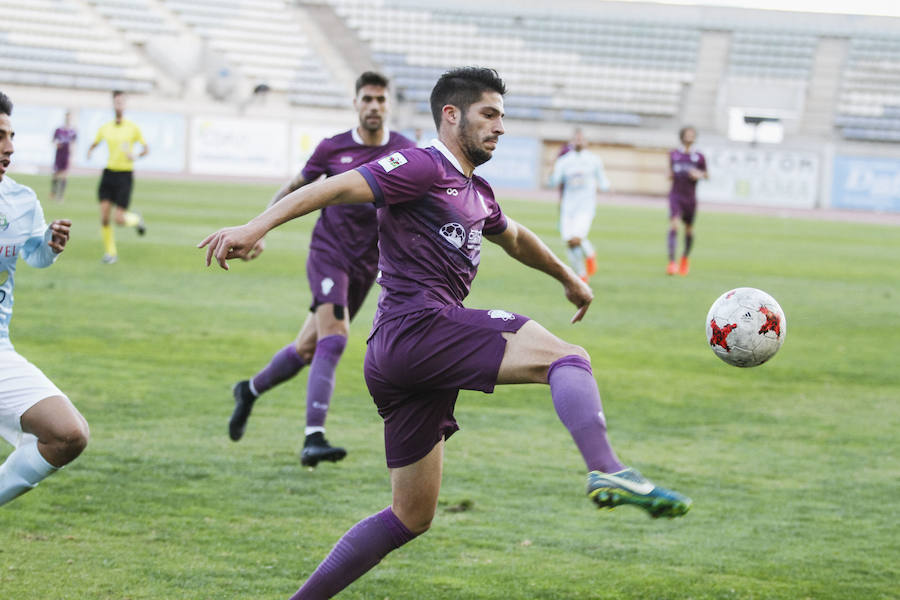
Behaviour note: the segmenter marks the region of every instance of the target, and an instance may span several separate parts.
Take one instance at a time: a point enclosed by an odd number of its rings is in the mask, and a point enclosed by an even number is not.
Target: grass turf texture
[[[584,495],[585,469],[573,443],[555,416],[546,386],[507,386],[490,395],[463,391],[456,412],[463,429],[448,443],[439,510],[432,531],[390,555],[339,597],[350,599],[794,598],[896,598],[900,544],[896,523],[898,403],[900,234],[890,227],[700,212],[690,277],[665,277],[665,213],[659,208],[600,206],[592,234],[599,256],[594,303],[583,324],[568,325],[572,312],[556,282],[516,264],[488,242],[468,306],[522,312],[591,353],[613,440],[623,459],[660,483],[692,496],[695,506],[684,519],[654,521],[633,507],[598,512]],[[373,292],[357,319],[341,364],[328,425],[329,440],[350,450],[347,460],[308,471],[300,466],[306,374],[272,391],[257,404],[244,439],[234,444],[226,436],[233,381],[250,376],[295,335],[310,302],[303,266],[313,219],[288,224],[268,235],[268,250],[252,265],[233,261],[230,273],[204,268],[196,243],[217,227],[242,223],[263,207],[274,187],[138,180],[133,206],[147,217],[148,236],[117,228],[120,263],[102,266],[94,178],[72,178],[66,204],[43,201],[47,218],[73,218],[73,240],[59,263],[43,271],[19,264],[12,335],[17,350],[41,367],[75,402],[91,424],[92,438],[85,455],[32,492],[0,509],[0,596],[6,599],[284,599],[291,595],[350,525],[390,503],[380,420],[366,391],[360,368],[375,301]],[[774,295],[788,315],[787,343],[771,362],[757,369],[739,370],[716,359],[704,338],[704,318],[711,302],[729,287],[756,286]],[[561,252],[553,205],[507,200],[503,208]],[[17,178],[47,197],[47,178],[22,176]]]

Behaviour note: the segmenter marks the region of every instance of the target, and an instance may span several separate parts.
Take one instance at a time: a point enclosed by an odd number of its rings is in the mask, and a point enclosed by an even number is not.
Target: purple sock
[[[339,540],[330,553],[298,591],[289,600],[318,600],[330,598],[356,580],[377,564],[385,555],[410,541],[415,537],[394,514],[390,506],[383,510],[364,519],[356,524]]]
[[[606,424],[600,396],[596,382],[593,377],[590,363],[585,359],[575,354],[558,359],[549,367],[548,376],[554,406],[560,419],[572,436],[584,459],[589,471],[596,470],[607,473],[613,473],[626,468],[618,459],[608,440]]]
[[[668,255],[670,261],[674,261],[675,255],[675,248],[676,244],[677,232],[675,229],[670,229],[668,233],[667,243]]]
[[[344,335],[335,334],[323,338],[318,341],[309,372],[306,403],[306,427],[318,426],[323,428],[335,384],[335,370],[346,345],[347,339]]]
[[[252,384],[258,396],[280,383],[295,376],[306,363],[297,351],[296,345],[292,342],[277,352],[272,358],[268,365],[252,378]]]
[[[686,257],[688,256],[692,248],[693,236],[692,234],[685,234],[684,245],[684,251],[683,256]]]

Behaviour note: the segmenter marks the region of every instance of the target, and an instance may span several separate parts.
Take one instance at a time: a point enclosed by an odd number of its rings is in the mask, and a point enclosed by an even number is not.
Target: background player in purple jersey
[[[306,365],[311,363],[307,389],[305,441],[301,456],[303,466],[316,466],[321,460],[336,461],[345,457],[346,450],[331,446],[324,437],[326,417],[335,383],[335,369],[345,347],[351,321],[363,302],[375,279],[378,263],[376,211],[374,205],[335,205],[323,208],[312,234],[306,270],[312,294],[311,312],[294,341],[277,352],[266,366],[252,378],[238,382],[233,389],[235,407],[229,423],[229,436],[236,441],[241,439],[255,399],[274,386],[293,377]],[[389,108],[389,82],[383,75],[366,71],[357,80],[354,104],[359,116],[358,127],[324,140],[319,144],[300,173],[278,191],[269,203],[270,207],[292,192],[323,177],[334,176],[401,149],[415,146],[414,142],[397,133],[389,131],[385,123]],[[248,256],[253,259],[263,251],[264,245],[261,239]]]
[[[654,516],[681,516],[691,507],[689,498],[657,486],[619,461],[609,442],[600,397],[586,350],[563,341],[529,318],[502,310],[475,310],[462,307],[478,268],[482,237],[501,246],[511,257],[560,281],[567,299],[578,308],[572,322],[581,321],[592,300],[592,290],[531,231],[505,216],[486,181],[473,174],[474,168],[490,159],[504,130],[502,117],[505,86],[493,70],[471,67],[447,72],[437,81],[430,98],[439,137],[430,148],[404,150],[295,193],[242,227],[227,228],[210,235],[198,245],[207,248],[206,259],[228,269],[227,259],[244,257],[264,233],[283,222],[331,204],[375,202],[378,207],[381,293],[366,356],[365,379],[384,422],[386,456],[392,485],[392,505],[355,524],[343,537],[291,600],[330,598],[364,574],[388,553],[428,530],[435,513],[441,481],[444,441],[459,428],[452,414],[459,389],[471,389],[491,393],[496,384],[547,383],[558,415],[571,434],[588,467],[588,496],[599,506],[638,505]]]
[[[77,137],[77,132],[72,126],[72,112],[67,110],[65,114],[65,124],[55,130],[52,139],[55,145],[55,151],[53,171],[51,182],[51,197],[61,203],[64,199],[68,171],[71,159],[71,148]]]
[[[697,180],[708,179],[705,157],[700,153],[692,150],[696,137],[696,130],[689,125],[679,130],[679,137],[682,143],[680,148],[669,152],[669,178],[673,181],[669,195],[670,217],[670,226],[667,239],[668,259],[667,274],[687,275],[689,271],[689,255],[693,240],[693,225],[697,208],[696,191]],[[679,265],[675,261],[677,234],[679,220],[684,224],[684,249]]]

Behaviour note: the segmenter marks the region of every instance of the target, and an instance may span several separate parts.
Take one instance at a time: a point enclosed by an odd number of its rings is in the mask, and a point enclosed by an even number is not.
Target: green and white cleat
[[[587,495],[598,507],[611,509],[617,506],[627,504],[635,505],[647,511],[652,518],[666,517],[673,518],[684,515],[692,505],[691,499],[674,491],[656,485],[632,468],[627,468],[616,473],[609,474],[598,471],[592,471],[588,474]]]

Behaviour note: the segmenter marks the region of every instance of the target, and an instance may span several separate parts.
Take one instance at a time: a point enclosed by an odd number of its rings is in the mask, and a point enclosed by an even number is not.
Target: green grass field
[[[694,499],[693,511],[677,521],[654,521],[635,508],[598,512],[584,496],[584,466],[543,385],[506,387],[491,395],[463,391],[456,409],[462,430],[448,444],[439,511],[430,532],[392,554],[339,597],[349,599],[887,599],[900,595],[900,530],[897,525],[900,412],[900,312],[900,228],[701,212],[690,277],[664,276],[665,213],[660,207],[600,206],[591,236],[601,257],[593,305],[584,322],[575,326],[559,285],[487,246],[468,306],[523,312],[591,353],[614,443],[623,460]],[[94,179],[74,178],[65,205],[43,201],[47,218],[73,218],[73,238],[61,261],[47,270],[19,266],[12,337],[16,347],[70,396],[91,424],[92,442],[80,459],[0,511],[0,595],[4,600],[287,599],[351,525],[391,502],[380,421],[362,379],[362,359],[375,301],[374,292],[358,317],[339,370],[327,437],[350,450],[346,460],[310,471],[300,467],[306,373],[269,393],[258,404],[241,443],[226,438],[232,382],[250,376],[294,336],[310,303],[303,264],[312,220],[289,223],[268,236],[268,250],[252,264],[233,262],[231,272],[205,267],[196,243],[219,226],[242,223],[263,208],[275,187],[139,180],[134,204],[148,219],[147,237],[118,229],[119,264],[103,266]],[[757,369],[730,368],[713,356],[703,335],[707,308],[723,291],[741,284],[765,289],[779,301],[789,319],[786,344],[771,362]],[[532,228],[560,252],[553,205],[505,200],[506,213]],[[47,197],[46,177],[15,177]]]

